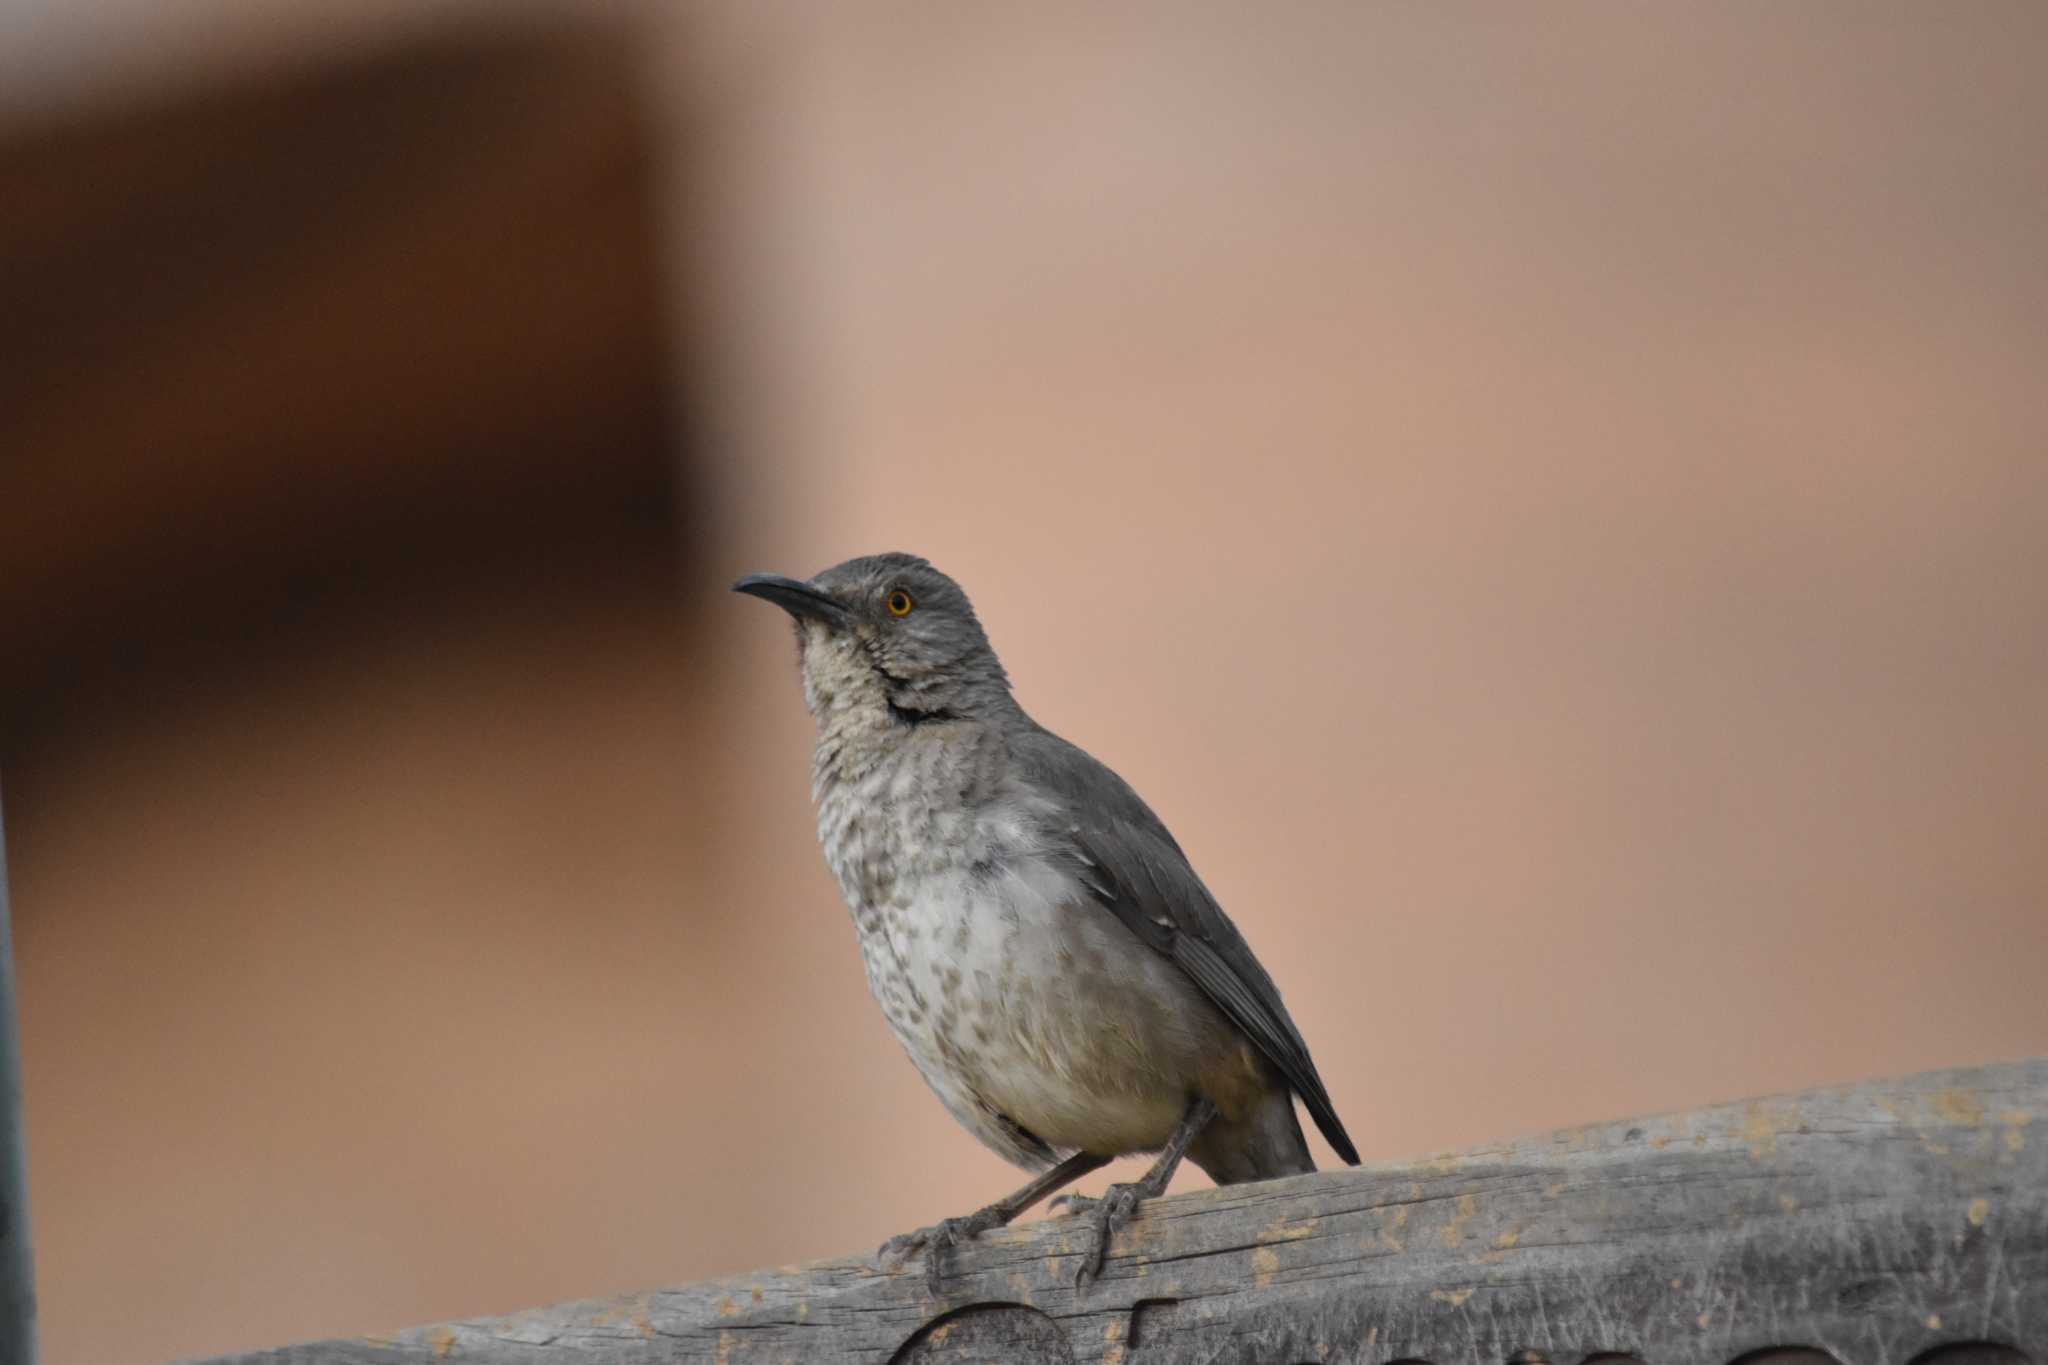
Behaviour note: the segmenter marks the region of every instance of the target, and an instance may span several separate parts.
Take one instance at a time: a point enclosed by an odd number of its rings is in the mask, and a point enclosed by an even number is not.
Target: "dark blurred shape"
[[[131,704],[171,683],[239,668],[243,650],[279,647],[356,615],[413,611],[454,594],[512,594],[533,583],[668,586],[676,537],[661,301],[650,194],[654,166],[622,32],[535,26],[508,32],[461,32],[333,65],[289,67],[183,99],[6,130],[0,146],[0,486],[0,758],[13,757],[102,704]]]
[[[1968,1341],[1950,1343],[1929,1349],[1913,1359],[1910,1365],[2032,1365],[2031,1358],[2024,1352],[2011,1346],[1988,1342]]]
[[[1737,1357],[1731,1365],[1841,1365],[1834,1356],[1820,1349],[1801,1346],[1759,1348]]]
[[[100,1361],[291,1338],[307,1319],[409,1320],[425,1306],[351,1307],[349,1285],[419,1283],[421,1265],[503,1264],[432,1245],[434,1229],[461,1224],[450,1172],[478,1169],[494,1193],[528,1178],[536,1162],[517,1143],[478,1142],[502,1060],[562,1079],[543,1059],[566,1039],[631,1035],[615,1015],[621,955],[671,960],[634,912],[688,882],[693,850],[663,779],[686,747],[677,664],[693,624],[676,606],[685,510],[657,206],[678,175],[644,106],[637,29],[530,14],[515,24],[445,15],[430,34],[250,50],[238,77],[0,130],[0,747],[11,825],[27,1120],[48,1358]],[[386,1248],[298,1196],[358,1209],[383,1192],[420,1219]],[[273,1217],[291,1245],[253,1253],[281,1270],[274,1294],[230,1264]],[[112,1318],[90,1304],[128,1282],[141,1287]],[[378,1177],[331,1161],[381,1147]],[[206,1283],[235,1286],[225,1309],[201,1304]]]

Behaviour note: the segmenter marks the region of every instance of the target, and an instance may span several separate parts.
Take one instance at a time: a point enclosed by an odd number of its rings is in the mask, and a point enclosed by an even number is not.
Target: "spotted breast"
[[[821,736],[814,773],[821,843],[856,923],[869,987],[901,1045],[948,1110],[983,1143],[1013,1163],[1037,1169],[1078,1148],[1111,1153],[1159,1145],[1181,1114],[1197,1055],[1218,1045],[1222,1020],[1162,958],[1130,951],[1128,930],[1090,901],[1071,858],[1059,852],[1048,810],[1028,792],[1003,781],[1002,736],[978,727],[929,726],[896,734],[886,746]],[[1166,1055],[1140,1042],[1179,1036]]]

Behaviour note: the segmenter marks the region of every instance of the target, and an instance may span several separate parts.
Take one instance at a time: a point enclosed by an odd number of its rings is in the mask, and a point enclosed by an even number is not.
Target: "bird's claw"
[[[1000,1220],[985,1209],[973,1214],[945,1219],[936,1224],[888,1239],[877,1251],[877,1261],[885,1267],[891,1266],[920,1251],[924,1251],[928,1288],[933,1297],[943,1296],[944,1258],[948,1250],[998,1225]]]
[[[1076,1290],[1085,1289],[1089,1281],[1100,1275],[1114,1231],[1132,1217],[1146,1192],[1140,1184],[1111,1184],[1100,1199],[1082,1195],[1064,1196],[1069,1216],[1092,1214],[1095,1222],[1095,1235],[1090,1249],[1084,1254],[1075,1279]]]

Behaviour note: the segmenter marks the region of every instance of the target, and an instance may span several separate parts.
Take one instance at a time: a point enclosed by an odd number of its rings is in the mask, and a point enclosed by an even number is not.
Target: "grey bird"
[[[1099,1273],[1112,1235],[1143,1200],[1163,1192],[1184,1155],[1222,1185],[1314,1171],[1291,1097],[1299,1096],[1332,1148],[1350,1165],[1359,1159],[1276,987],[1153,811],[1109,767],[1035,723],[1019,704],[963,590],[922,558],[897,552],[853,559],[806,580],[750,574],[732,588],[779,605],[795,619],[805,699],[817,723],[812,777],[821,845],[854,917],[869,986],[897,1038],[947,1110],[979,1140],[1012,1163],[1043,1173],[1006,1199],[884,1243],[884,1262],[923,1250],[932,1294],[940,1294],[946,1248],[1010,1222],[1038,1201],[1125,1153],[1160,1153],[1140,1181],[1110,1186],[1100,1201],[1069,1196],[1076,1213],[1092,1211],[1096,1237],[1078,1267],[1077,1284]]]

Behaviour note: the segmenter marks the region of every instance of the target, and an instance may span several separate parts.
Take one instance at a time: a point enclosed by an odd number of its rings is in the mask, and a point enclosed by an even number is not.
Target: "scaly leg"
[[[943,1252],[986,1231],[1006,1225],[1048,1195],[1108,1164],[1109,1158],[1080,1152],[1066,1159],[1009,1196],[968,1215],[946,1219],[937,1224],[888,1239],[877,1252],[877,1259],[884,1264],[924,1249],[930,1293],[936,1298],[943,1293]]]
[[[1093,1209],[1096,1222],[1096,1240],[1090,1252],[1083,1259],[1076,1276],[1076,1289],[1084,1288],[1089,1280],[1100,1273],[1114,1229],[1131,1218],[1141,1200],[1163,1194],[1190,1144],[1217,1112],[1214,1104],[1199,1095],[1191,1101],[1186,1112],[1152,1166],[1137,1182],[1112,1184],[1099,1200],[1077,1195],[1063,1198],[1072,1213],[1079,1214]]]

